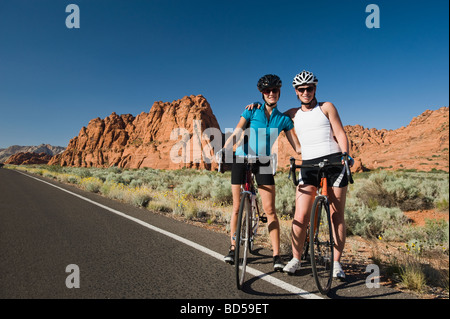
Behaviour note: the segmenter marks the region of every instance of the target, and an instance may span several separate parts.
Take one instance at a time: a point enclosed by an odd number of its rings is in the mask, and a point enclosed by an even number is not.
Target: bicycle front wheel
[[[245,192],[242,196],[238,217],[236,235],[235,258],[235,264],[236,276],[237,288],[241,289],[244,282],[247,260],[249,249],[250,235],[251,235],[250,231],[251,207],[250,195]]]
[[[326,196],[318,196],[315,200],[312,209],[310,227],[310,252],[312,269],[314,278],[319,291],[323,294],[327,294],[331,286],[333,269],[334,247],[334,243],[332,231],[332,227],[328,202]]]

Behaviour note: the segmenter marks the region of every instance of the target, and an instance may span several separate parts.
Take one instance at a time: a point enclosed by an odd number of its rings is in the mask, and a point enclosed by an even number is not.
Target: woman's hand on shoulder
[[[261,106],[262,105],[258,102],[253,102],[255,103],[252,103],[246,106],[245,109],[247,109],[251,111],[252,110],[256,107],[258,110]]]

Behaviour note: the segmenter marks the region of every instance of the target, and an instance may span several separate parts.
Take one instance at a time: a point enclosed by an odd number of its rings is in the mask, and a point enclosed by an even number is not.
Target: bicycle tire
[[[326,295],[331,287],[333,270],[334,244],[329,206],[326,196],[317,196],[314,201],[311,213],[310,230],[310,249],[311,263],[313,274],[317,287],[322,294]]]
[[[241,291],[244,281],[248,255],[249,251],[250,231],[251,206],[251,202],[249,194],[244,193],[241,200],[238,217],[236,233],[235,261],[236,280],[237,288]]]

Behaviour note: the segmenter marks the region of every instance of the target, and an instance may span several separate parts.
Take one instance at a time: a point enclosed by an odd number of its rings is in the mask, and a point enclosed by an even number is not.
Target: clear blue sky
[[[245,105],[261,99],[255,83],[263,74],[276,73],[284,82],[278,108],[283,111],[298,105],[291,83],[294,76],[304,69],[312,71],[319,77],[318,101],[332,101],[337,107],[344,125],[360,124],[367,128],[394,129],[407,125],[412,118],[427,110],[449,105],[449,0],[380,0],[302,1],[298,0],[260,1],[230,0],[68,0],[0,0],[0,149],[13,145],[37,145],[41,143],[64,146],[94,117],[104,118],[114,112],[119,114],[149,112],[154,101],[170,102],[186,95],[203,95],[209,101],[222,129],[234,128]],[[80,29],[66,28],[66,6],[73,3],[80,7]],[[380,29],[366,28],[366,6],[373,3],[380,7]]]

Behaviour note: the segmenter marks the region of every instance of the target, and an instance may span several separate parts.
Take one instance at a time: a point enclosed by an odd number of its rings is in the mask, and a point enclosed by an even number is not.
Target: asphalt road
[[[176,299],[180,300],[249,299],[262,303],[261,299],[345,298],[350,299],[380,298],[395,299],[414,298],[409,295],[384,287],[369,289],[360,277],[348,276],[346,283],[334,282],[332,290],[328,296],[322,296],[316,289],[310,268],[306,267],[298,276],[290,276],[280,273],[273,273],[271,251],[263,249],[250,261],[253,275],[249,274],[243,291],[236,290],[234,268],[224,263],[222,256],[227,253],[229,240],[227,235],[214,232],[119,202],[60,183],[2,168],[0,172],[0,298],[77,299],[84,298],[107,299]],[[79,273],[72,269],[65,269],[70,265],[76,265]],[[67,288],[77,283],[79,278],[79,287]]]

